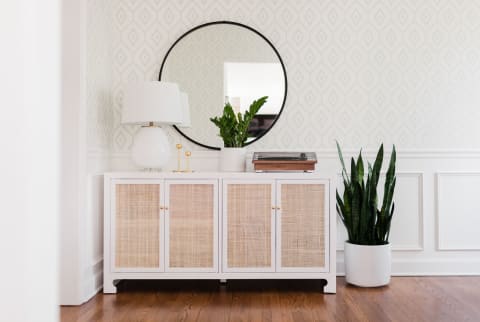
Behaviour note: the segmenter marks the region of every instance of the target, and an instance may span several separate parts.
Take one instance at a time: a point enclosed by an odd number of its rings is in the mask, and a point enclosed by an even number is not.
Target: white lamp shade
[[[122,119],[122,123],[138,124],[142,124],[150,122],[166,124],[177,124],[181,123],[183,119],[182,110],[182,106],[180,98],[180,92],[177,84],[166,82],[153,81],[149,82],[138,82],[129,84],[125,91],[123,103]]]
[[[190,110],[188,96],[185,92],[180,92],[181,101],[182,107],[183,121],[179,124],[176,126],[184,128],[191,127]]]

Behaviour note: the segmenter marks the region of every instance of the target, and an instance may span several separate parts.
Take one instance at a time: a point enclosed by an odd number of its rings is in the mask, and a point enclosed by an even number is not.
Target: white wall
[[[86,152],[85,126],[86,122],[84,102],[85,90],[85,1],[64,0],[62,8],[62,130],[61,142],[62,146],[62,171],[61,192],[62,202],[60,222],[61,243],[60,254],[60,304],[81,304],[82,290],[82,266],[83,260],[82,255],[83,245],[81,241],[85,227],[82,219],[85,215],[86,203],[86,196],[84,192],[86,188],[85,158]]]
[[[86,115],[87,119],[86,128],[87,151],[86,160],[87,183],[86,187],[87,203],[85,218],[85,244],[83,271],[84,276],[83,289],[83,301],[87,300],[101,288],[102,282],[103,252],[103,172],[110,170],[110,149],[112,141],[113,106],[112,99],[112,66],[111,62],[112,50],[111,15],[113,14],[110,0],[87,0],[86,9],[86,90]]]
[[[280,62],[268,63],[257,62],[255,61],[250,63],[238,62],[225,62],[223,67],[224,71],[224,97],[237,97],[240,101],[239,111],[243,113],[249,109],[251,103],[255,100],[263,96],[268,96],[268,99],[256,115],[269,114],[278,114],[282,106],[285,91],[284,74]],[[213,113],[221,114],[216,106],[216,110],[212,109]],[[223,105],[219,109],[223,111]],[[212,131],[216,134],[216,128]]]
[[[0,188],[1,223],[0,228],[0,247],[2,258],[0,273],[2,277],[2,291],[0,295],[0,309],[2,321],[58,321],[58,274],[57,263],[59,198],[60,162],[60,22],[61,14],[59,1],[55,0],[0,1],[0,37],[2,41],[2,58],[0,62],[0,86],[2,90],[0,141],[2,152],[0,163],[3,170]]]
[[[157,79],[163,56],[172,43],[184,32],[201,23],[218,20],[233,20],[252,26],[271,40],[278,50],[286,65],[289,92],[284,112],[275,127],[263,138],[250,146],[248,150],[316,150],[320,159],[317,169],[330,173],[340,172],[333,142],[338,139],[347,151],[356,152],[362,147],[371,155],[383,140],[388,150],[394,142],[398,149],[398,168],[397,211],[392,236],[394,251],[394,274],[480,274],[480,236],[467,229],[476,223],[475,216],[479,210],[474,203],[465,202],[463,187],[467,187],[469,196],[478,195],[480,191],[477,185],[480,168],[480,129],[477,125],[480,115],[480,58],[480,5],[474,1],[338,1],[232,1],[220,3],[214,0],[181,2],[152,0],[141,1],[113,0],[113,97],[114,113],[111,168],[120,170],[132,168],[129,158],[129,150],[136,128],[123,126],[119,122],[124,85],[131,79]],[[174,130],[169,130],[172,145],[179,142],[193,151],[192,166],[197,170],[215,170],[218,163],[218,153],[205,151],[180,137]],[[338,270],[343,271],[342,236],[340,232]],[[169,168],[176,168],[173,159]]]
[[[62,194],[63,204],[61,222],[61,263],[60,303],[64,305],[77,305],[86,301],[101,289],[102,281],[103,251],[103,173],[109,170],[109,157],[111,142],[111,125],[113,117],[111,95],[111,69],[110,4],[109,0],[65,0],[63,8],[63,86],[63,145],[65,158],[62,167],[63,171]]]

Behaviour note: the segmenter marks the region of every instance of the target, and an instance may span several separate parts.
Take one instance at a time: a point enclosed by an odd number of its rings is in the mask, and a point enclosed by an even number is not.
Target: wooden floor
[[[228,281],[227,285],[221,285],[216,281],[125,281],[120,284],[118,294],[114,295],[99,294],[87,303],[79,307],[61,307],[61,321],[113,321],[117,322],[164,321],[333,321],[406,321],[410,322],[425,321],[431,322],[448,321],[480,321],[480,277],[395,277],[389,286],[380,288],[366,289],[354,287],[346,284],[343,278],[338,278],[337,295],[325,294],[321,292],[323,284],[319,281],[258,281],[254,280],[242,281]]]

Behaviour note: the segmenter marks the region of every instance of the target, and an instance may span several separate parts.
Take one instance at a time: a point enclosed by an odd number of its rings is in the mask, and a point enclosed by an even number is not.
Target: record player
[[[315,165],[317,162],[316,152],[254,152],[252,162],[254,166],[254,170],[257,172],[312,172],[315,170]]]

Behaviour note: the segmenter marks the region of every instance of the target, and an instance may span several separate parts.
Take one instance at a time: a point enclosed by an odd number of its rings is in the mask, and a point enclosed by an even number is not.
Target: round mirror
[[[224,143],[218,135],[219,131],[209,118],[222,115],[224,105],[229,102],[236,112],[244,113],[253,101],[264,96],[268,96],[268,100],[253,119],[248,129],[249,137],[247,145],[257,140],[267,133],[279,118],[286,100],[287,88],[286,71],[280,56],[270,41],[254,29],[238,23],[221,21],[209,23],[197,26],[180,37],[167,52],[160,70],[159,80],[177,83],[184,94],[184,107],[189,113],[189,120],[175,127],[178,132],[191,141],[204,147],[218,150]]]

